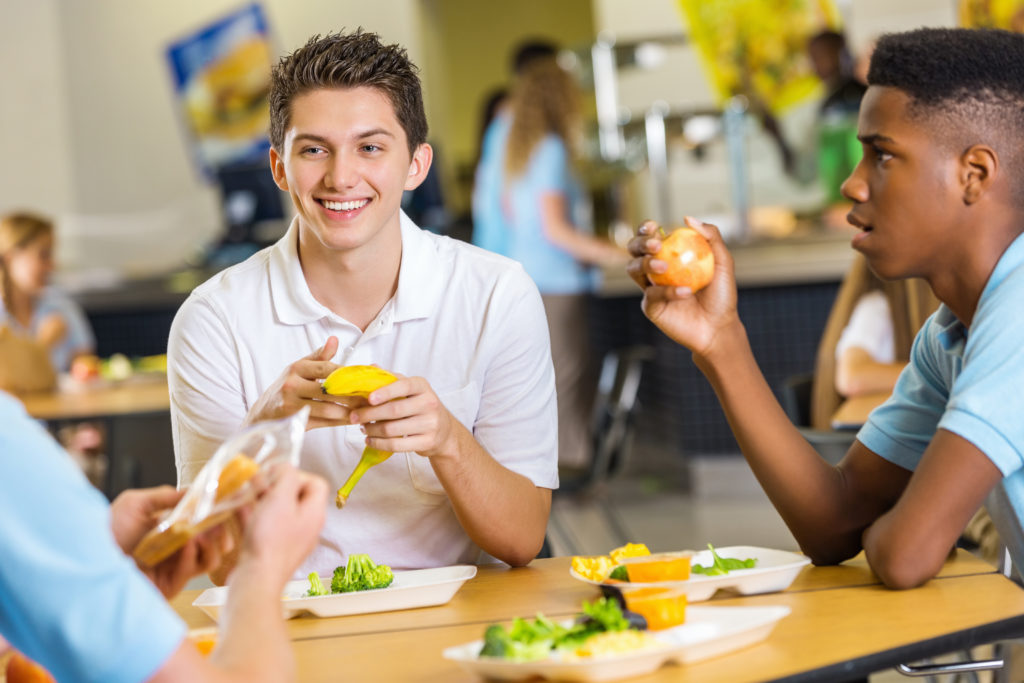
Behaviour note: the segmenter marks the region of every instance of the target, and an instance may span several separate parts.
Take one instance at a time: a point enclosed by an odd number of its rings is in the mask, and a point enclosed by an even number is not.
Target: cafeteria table
[[[652,674],[630,680],[651,682],[728,681],[736,683],[759,681],[839,681],[855,679],[901,664],[1024,635],[1024,591],[989,565],[964,550],[957,550],[935,579],[916,589],[896,592],[882,587],[861,555],[839,566],[804,568],[790,587],[779,593],[745,596],[722,592],[701,606],[787,606],[792,610],[763,641],[720,656],[685,665],[668,664]],[[539,613],[561,621],[578,613],[582,602],[599,596],[596,587],[571,578],[568,557],[536,560],[527,567],[511,569],[503,565],[486,565],[444,606],[330,618],[301,616],[287,622],[298,664],[298,680],[306,682],[350,680],[474,682],[481,679],[441,656],[443,649],[481,638],[487,625]],[[177,596],[171,604],[192,628],[210,627],[214,622],[191,603],[200,592],[192,589]]]
[[[170,402],[166,375],[162,373],[142,373],[120,382],[100,380],[90,384],[79,385],[68,383],[53,391],[19,396],[29,415],[45,422],[55,436],[62,425],[85,421],[99,421],[105,426],[108,467],[104,493],[111,498],[125,488],[176,482],[169,418]]]

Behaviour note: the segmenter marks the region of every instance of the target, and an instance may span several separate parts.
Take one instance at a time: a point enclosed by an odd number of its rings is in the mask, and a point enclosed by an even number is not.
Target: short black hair
[[[961,145],[984,143],[992,146],[1009,167],[1016,202],[1024,207],[1024,52],[1024,35],[999,29],[923,28],[907,32],[882,35],[872,55],[868,76],[868,86],[893,87],[910,97],[909,114],[921,118],[941,117],[943,125],[934,128],[951,143]]]
[[[521,74],[527,66],[538,59],[555,57],[558,50],[557,46],[552,42],[542,39],[530,39],[519,44],[514,52],[512,63],[514,73]]]

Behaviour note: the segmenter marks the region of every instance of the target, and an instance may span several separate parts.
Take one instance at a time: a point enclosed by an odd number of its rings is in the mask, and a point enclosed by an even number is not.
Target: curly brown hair
[[[535,147],[549,133],[557,135],[567,147],[571,158],[575,158],[576,136],[581,117],[579,92],[570,74],[560,67],[554,58],[543,58],[530,63],[524,70],[511,95],[512,121],[508,137],[505,167],[506,173],[511,177],[517,177],[524,172]]]
[[[364,32],[361,28],[350,34],[336,33],[323,36],[315,35],[302,47],[282,58],[272,70],[270,96],[270,142],[278,152],[283,152],[285,132],[290,124],[291,104],[296,97],[314,90],[365,87],[377,88],[387,96],[406,135],[410,154],[426,141],[428,129],[417,67],[409,60],[406,50],[397,44],[384,45],[377,34]]]

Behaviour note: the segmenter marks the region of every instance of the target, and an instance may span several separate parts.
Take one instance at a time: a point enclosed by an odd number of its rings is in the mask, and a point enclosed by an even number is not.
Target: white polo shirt
[[[297,218],[279,242],[215,276],[194,291],[175,316],[167,348],[172,422],[179,485],[188,485],[221,442],[239,429],[248,410],[291,363],[319,348],[331,334],[340,340],[336,364],[374,364],[405,375],[425,377],[446,407],[499,463],[544,488],[557,488],[557,417],[554,379],[545,314],[537,288],[518,263],[462,242],[423,231],[401,213],[402,256],[397,292],[364,332],[317,302],[310,292],[299,264]],[[367,472],[341,511],[331,501],[319,546],[298,571],[303,576],[312,570],[328,575],[352,553],[364,553],[395,568],[419,568],[480,561],[482,552],[465,534],[428,459],[414,453],[397,453]],[[358,426],[313,429],[306,434],[300,464],[338,488],[355,467],[365,443]]]

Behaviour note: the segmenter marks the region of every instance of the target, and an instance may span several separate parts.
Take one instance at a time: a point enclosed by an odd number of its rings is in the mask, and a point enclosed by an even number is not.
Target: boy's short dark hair
[[[998,29],[926,28],[903,33],[887,34],[880,38],[872,55],[868,76],[868,85],[894,87],[911,97],[909,115],[921,118],[940,118],[942,123],[933,126],[937,138],[964,149],[971,144],[984,143],[994,147],[1014,178],[1014,195],[1018,204],[1024,205],[1024,156],[1020,150],[1024,145],[1024,35]]]
[[[396,44],[384,45],[377,34],[358,29],[351,34],[333,33],[325,36],[315,35],[302,47],[282,58],[272,70],[270,96],[270,140],[275,149],[282,152],[285,133],[290,123],[292,101],[297,97],[313,90],[364,87],[376,88],[387,96],[407,137],[410,155],[425,142],[428,130],[418,69],[409,59],[405,49]]]

